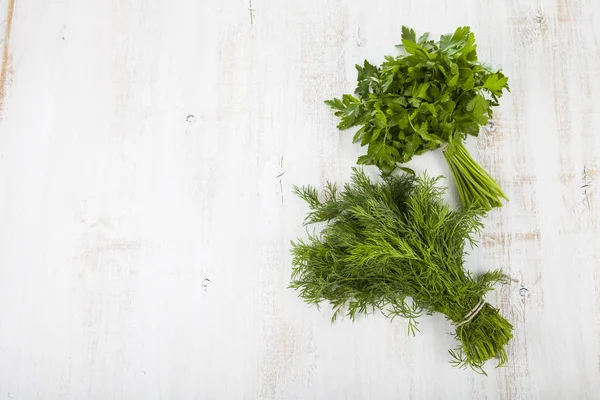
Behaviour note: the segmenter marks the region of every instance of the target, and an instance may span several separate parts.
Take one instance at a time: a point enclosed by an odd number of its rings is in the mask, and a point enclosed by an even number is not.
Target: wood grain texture
[[[442,0],[365,1],[199,0],[16,0],[9,44],[13,74],[6,87],[0,131],[0,399],[596,399],[600,391],[600,224],[599,220],[600,116],[600,4],[595,0]],[[378,315],[356,321],[340,320],[331,326],[327,306],[320,312],[303,304],[287,287],[290,275],[289,240],[307,234],[301,226],[306,206],[290,194],[292,184],[322,184],[327,180],[344,181],[362,149],[352,144],[348,133],[337,132],[335,119],[321,101],[354,88],[354,64],[366,58],[378,63],[398,42],[402,23],[436,35],[470,24],[478,38],[480,58],[505,69],[512,89],[479,139],[467,142],[475,157],[495,176],[512,201],[489,214],[480,247],[471,253],[468,266],[475,272],[502,267],[516,280],[488,296],[515,325],[515,338],[510,347],[510,364],[498,370],[488,363],[488,378],[449,367],[447,349],[453,347],[452,328],[441,316],[423,317],[420,335],[409,337],[403,320],[388,321]],[[412,168],[448,175],[442,155],[435,153],[413,160]],[[449,200],[458,203],[452,188]]]
[[[12,66],[11,62],[12,56],[9,46],[11,42],[10,38],[12,29],[12,23],[14,11],[15,0],[7,0],[6,10],[4,22],[4,36],[2,57],[0,61],[0,116],[1,118],[4,107],[4,100],[6,93],[6,86],[12,71]]]

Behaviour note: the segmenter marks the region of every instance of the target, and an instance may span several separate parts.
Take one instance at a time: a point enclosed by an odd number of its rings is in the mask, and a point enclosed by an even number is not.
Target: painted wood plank
[[[596,185],[599,165],[600,83],[596,70],[600,60],[600,3],[593,0],[485,1],[384,1],[166,0],[51,1],[15,0],[9,39],[4,46],[13,66],[6,73],[0,125],[0,368],[0,398],[29,399],[193,398],[202,399],[433,399],[594,399],[600,391],[600,234]],[[402,23],[437,35],[469,24],[477,34],[480,58],[505,68],[513,91],[503,101],[492,124],[467,143],[473,154],[498,180],[512,201],[489,215],[479,248],[472,252],[468,265],[474,272],[503,267],[516,281],[488,296],[516,326],[508,366],[496,370],[490,362],[487,378],[449,367],[447,349],[453,347],[452,328],[441,316],[423,317],[419,335],[407,336],[405,321],[389,322],[377,315],[355,321],[329,322],[330,313],[305,306],[287,286],[290,274],[289,240],[307,234],[300,224],[307,209],[291,195],[291,185],[345,180],[362,149],[352,144],[348,133],[336,131],[334,118],[321,101],[354,88],[354,65],[366,58],[376,62],[395,49]],[[441,154],[426,154],[410,166],[436,174],[449,174]],[[3,20],[10,14],[9,0],[0,3]]]

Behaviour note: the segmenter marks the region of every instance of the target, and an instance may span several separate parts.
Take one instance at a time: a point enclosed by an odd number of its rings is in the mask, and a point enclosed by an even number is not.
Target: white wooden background
[[[600,399],[600,180],[600,3],[596,0],[381,0],[375,1],[322,0],[3,0],[3,57],[0,100],[0,399]],[[421,335],[407,337],[405,321],[389,322],[379,315],[330,325],[327,307],[321,313],[301,302],[287,286],[290,274],[289,240],[306,234],[300,224],[307,208],[291,194],[291,185],[345,180],[361,149],[351,143],[351,135],[335,130],[336,119],[321,101],[354,89],[354,64],[368,58],[376,63],[398,43],[402,23],[438,35],[469,24],[478,38],[480,58],[505,69],[513,91],[503,99],[492,126],[467,143],[474,156],[496,177],[511,199],[510,203],[489,215],[481,246],[470,256],[469,265],[475,272],[502,267],[518,281],[491,294],[488,301],[501,307],[515,327],[508,366],[498,369],[488,363],[488,378],[450,367],[446,350],[454,345],[451,326],[440,316],[422,318]],[[441,153],[421,157],[411,165],[438,174],[448,174]]]

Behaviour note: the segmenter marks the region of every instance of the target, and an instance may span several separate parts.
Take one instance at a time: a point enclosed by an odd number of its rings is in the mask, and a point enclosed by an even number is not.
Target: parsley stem
[[[464,206],[469,207],[480,207],[487,211],[491,210],[494,207],[499,207],[502,205],[500,198],[508,200],[506,196],[492,177],[478,164],[473,159],[461,142],[450,142],[444,154],[456,183],[459,195]]]

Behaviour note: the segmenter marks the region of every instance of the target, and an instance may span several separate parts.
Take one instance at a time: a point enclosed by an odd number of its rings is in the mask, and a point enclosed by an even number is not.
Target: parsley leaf
[[[416,155],[438,148],[445,143],[452,143],[462,140],[468,135],[477,136],[480,126],[487,124],[492,115],[492,107],[496,106],[504,90],[509,90],[507,77],[501,72],[479,62],[477,58],[475,38],[469,27],[460,27],[452,34],[442,35],[438,41],[429,40],[428,33],[421,35],[418,39],[414,30],[403,26],[400,47],[404,52],[399,56],[385,56],[385,60],[379,67],[366,61],[361,65],[357,65],[357,85],[353,95],[348,94],[326,101],[340,119],[338,128],[347,129],[356,126],[360,127],[353,140],[368,148],[367,155],[361,157],[358,163],[378,166],[385,173],[391,173],[398,163],[406,163]],[[473,181],[482,187],[481,193],[502,192],[492,178],[472,165],[471,160],[463,159],[463,152],[451,152],[450,162],[459,163],[458,174],[468,175],[457,177],[457,183]],[[487,209],[500,202],[494,197],[484,201],[475,193],[463,199],[463,203],[478,203]]]
[[[508,88],[507,84],[509,79],[501,73],[496,73],[487,77],[487,78],[484,84],[484,88],[488,89],[492,93],[497,96],[501,96],[503,88]]]

